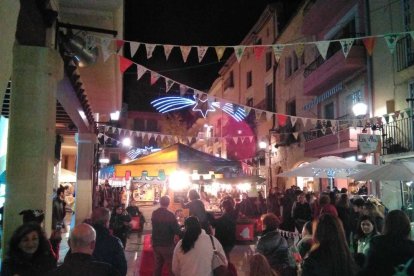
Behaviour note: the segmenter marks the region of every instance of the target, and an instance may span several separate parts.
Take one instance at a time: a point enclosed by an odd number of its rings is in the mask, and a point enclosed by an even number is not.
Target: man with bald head
[[[76,226],[72,231],[69,240],[69,244],[72,252],[66,257],[64,263],[49,275],[54,276],[85,275],[86,276],[111,275],[120,276],[119,272],[113,268],[110,264],[96,261],[93,259],[92,254],[95,248],[96,240],[96,232],[90,225],[83,223]]]
[[[124,250],[122,243],[119,238],[112,235],[109,231],[109,223],[111,215],[109,209],[102,207],[98,207],[93,210],[91,220],[92,218],[92,225],[96,232],[96,245],[94,250],[92,254],[94,258],[98,261],[108,263],[112,265],[119,272],[121,276],[125,276],[127,273],[127,262],[125,257]]]

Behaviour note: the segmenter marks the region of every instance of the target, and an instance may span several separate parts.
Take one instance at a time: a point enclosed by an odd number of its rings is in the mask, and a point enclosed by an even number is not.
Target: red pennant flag
[[[116,40],[116,46],[117,52],[121,49],[124,44],[124,41],[122,40]]]
[[[265,47],[261,46],[255,46],[254,48],[254,52],[256,59],[256,60],[260,60],[263,55],[264,51],[265,51]]]
[[[367,52],[369,55],[370,56],[372,55],[374,47],[375,47],[376,38],[374,37],[370,37],[363,39],[363,44],[365,45]]]
[[[287,116],[282,114],[277,114],[277,117],[279,126],[285,126],[287,122]]]
[[[133,63],[132,61],[122,56],[119,56],[119,64],[121,73],[124,73]]]

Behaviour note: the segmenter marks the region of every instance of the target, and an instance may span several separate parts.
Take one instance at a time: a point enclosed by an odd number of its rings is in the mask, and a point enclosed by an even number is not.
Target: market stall
[[[124,164],[115,165],[114,175],[117,177],[131,177],[132,181],[131,185],[132,203],[137,204],[143,202],[150,202],[157,201],[160,195],[167,194],[173,199],[170,207],[174,210],[180,207],[181,199],[186,199],[188,190],[193,189],[200,191],[201,187],[205,185],[206,191],[211,191],[210,185],[212,179],[216,180],[237,175],[237,173],[242,172],[240,162],[223,159],[197,150],[182,144],[178,143],[161,150],[157,152]]]

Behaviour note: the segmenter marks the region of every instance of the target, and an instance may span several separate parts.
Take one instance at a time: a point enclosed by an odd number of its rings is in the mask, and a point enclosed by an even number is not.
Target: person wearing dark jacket
[[[95,261],[92,256],[92,252],[94,251],[96,238],[96,232],[91,226],[85,223],[83,223],[78,225],[72,230],[69,241],[71,252],[65,259],[64,263],[59,267],[47,276],[70,276],[74,275],[85,276],[120,276],[119,272],[116,270],[109,264],[101,262]]]
[[[340,221],[337,217],[330,214],[324,214],[320,216],[314,237],[314,242],[316,243],[312,248],[308,256],[304,261],[302,268],[302,276],[351,276],[356,275],[358,268],[349,249],[345,238],[345,234]]]
[[[397,266],[406,264],[408,260],[414,257],[414,242],[410,238],[410,222],[408,217],[402,210],[393,210],[386,216],[383,234],[372,238],[370,244],[367,255],[365,265],[360,275],[367,275],[384,276],[393,275]],[[414,264],[410,266],[407,275],[414,275]]]
[[[96,232],[96,243],[95,248],[92,255],[98,261],[107,263],[112,265],[120,274],[122,276],[126,275],[127,271],[127,263],[124,252],[123,248],[122,243],[118,238],[110,234],[109,230],[110,212],[107,208],[99,207],[94,209],[92,213],[92,225]]]
[[[279,223],[279,219],[273,213],[268,213],[262,217],[264,231],[257,244],[256,249],[257,252],[264,255],[267,259],[271,267],[276,271],[282,274],[287,269],[289,265],[288,256],[288,244],[285,238],[281,236],[277,229]]]
[[[311,210],[310,206],[308,202],[306,202],[305,195],[304,193],[300,193],[297,197],[297,201],[293,204],[292,209],[292,218],[293,218],[295,222],[295,226],[299,233],[300,232],[301,232],[303,228],[303,226],[307,221],[311,220],[312,216]]]
[[[1,271],[1,276],[12,276],[16,275],[23,276],[42,276],[56,268],[56,259],[44,234],[39,224],[32,222],[30,223],[26,223],[17,228],[14,232],[10,240],[9,249],[2,264]]]
[[[60,244],[62,239],[61,235],[63,230],[65,230],[65,226],[64,219],[66,214],[66,210],[65,193],[66,187],[60,186],[56,192],[56,196],[53,200],[52,213],[52,233],[50,238],[50,242],[57,259],[59,259]]]
[[[187,203],[181,202],[181,205],[183,209],[189,209],[189,215],[197,217],[200,223],[202,228],[208,233],[210,233],[210,231],[208,219],[204,204],[200,199],[200,197],[197,191],[193,189],[188,191],[188,199],[191,201]]]
[[[175,216],[172,212],[167,209],[170,203],[170,198],[167,196],[162,196],[160,199],[160,207],[152,213],[151,221],[152,223],[152,245],[154,253],[154,276],[159,276],[161,275],[164,264],[168,267],[169,275],[173,275],[172,272],[172,262],[173,254],[175,246],[174,240],[175,236],[181,234],[180,229],[178,222]]]
[[[112,229],[113,233],[114,236],[119,238],[120,239],[122,243],[124,248],[126,247],[126,242],[130,227],[131,216],[125,211],[123,206],[121,205],[117,205],[114,209],[112,216],[111,214],[110,225],[110,229]]]
[[[215,236],[221,244],[228,260],[229,260],[229,256],[231,251],[235,245],[236,241],[236,224],[237,216],[235,211],[234,206],[230,200],[227,199],[222,202],[222,207],[224,211],[223,215],[217,219],[213,219],[211,223],[215,230]]]

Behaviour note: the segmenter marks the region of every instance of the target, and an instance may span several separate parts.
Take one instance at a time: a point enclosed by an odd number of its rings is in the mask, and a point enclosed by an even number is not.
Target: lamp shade
[[[68,54],[72,57],[77,66],[81,67],[85,67],[92,64],[96,63],[98,56],[98,48],[95,46],[88,46],[85,40],[81,37],[77,35],[74,35],[68,32],[63,41],[63,46]]]

